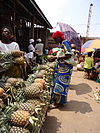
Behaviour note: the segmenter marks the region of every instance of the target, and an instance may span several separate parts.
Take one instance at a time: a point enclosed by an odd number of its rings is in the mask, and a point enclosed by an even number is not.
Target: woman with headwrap
[[[73,67],[72,63],[71,65],[71,60],[70,60],[72,55],[71,50],[69,43],[65,40],[64,39],[64,34],[62,32],[58,31],[56,31],[52,36],[53,39],[57,42],[59,46],[58,46],[60,50],[58,52],[56,56],[51,55],[51,58],[49,55],[49,59],[52,60],[57,59],[56,62],[55,69],[54,67],[53,82],[52,91],[51,102],[54,107],[58,107],[64,105],[66,103],[69,84],[70,83],[71,73],[72,73],[71,71]],[[61,54],[62,52],[62,56]]]

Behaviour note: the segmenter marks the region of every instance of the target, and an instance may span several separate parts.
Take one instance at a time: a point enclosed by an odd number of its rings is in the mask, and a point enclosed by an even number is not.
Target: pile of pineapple
[[[4,77],[1,79],[0,80],[0,133],[39,133],[44,122],[50,100],[50,91],[49,93],[50,82],[49,82],[51,78],[52,72],[53,69],[51,68],[50,64],[48,64],[44,66],[37,66],[37,70],[31,75],[29,75],[29,77],[27,81],[25,81],[19,78],[14,78]]]

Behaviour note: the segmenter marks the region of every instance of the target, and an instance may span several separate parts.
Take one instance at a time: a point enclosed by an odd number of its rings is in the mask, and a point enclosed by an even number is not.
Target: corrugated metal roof
[[[34,15],[32,16],[36,15],[34,16],[39,20],[40,20],[41,23],[45,24],[46,27],[52,29],[53,27],[52,26],[43,13],[37,4],[34,0],[20,0],[20,2],[21,2],[26,6],[29,11],[32,11],[30,12]]]

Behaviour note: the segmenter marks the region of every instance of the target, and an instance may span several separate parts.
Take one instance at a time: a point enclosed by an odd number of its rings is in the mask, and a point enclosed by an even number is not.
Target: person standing
[[[65,40],[64,35],[62,32],[58,31],[57,31],[53,33],[52,37],[58,45],[59,49],[60,47],[61,52],[60,54],[60,52],[60,51],[58,52],[59,54],[58,54],[55,56],[51,55],[51,58],[49,55],[49,58],[51,61],[55,59],[56,59],[56,64],[54,68],[53,81],[52,91],[51,100],[51,108],[52,106],[54,107],[58,107],[63,105],[66,104],[67,100],[67,97],[68,91],[71,75],[71,71],[73,67],[71,63],[71,60],[70,60],[71,56],[72,56],[71,49],[69,43]],[[69,59],[70,61],[70,62],[69,64]],[[62,56],[61,54],[62,53]]]
[[[90,74],[92,69],[94,65],[94,61],[92,56],[92,52],[88,52],[88,57],[85,57],[84,67],[85,71],[85,78],[90,79]]]
[[[37,39],[36,41],[35,50],[39,51],[38,52],[36,59],[36,63],[42,64],[42,59],[41,58],[43,54],[43,52],[44,44],[43,44],[41,39]]]
[[[30,52],[35,52],[34,41],[34,39],[29,39],[29,43],[28,50]]]
[[[25,54],[25,57],[31,66],[32,65],[34,64],[34,60],[35,56],[34,58],[35,53],[34,40],[35,39],[30,39],[29,42],[28,50],[29,52]]]
[[[24,52],[22,50],[21,52],[18,44],[18,43],[13,40],[12,37],[12,32],[10,27],[6,26],[7,27],[3,27],[2,30],[1,35],[0,46],[0,50],[1,54],[7,54],[5,53],[12,54],[12,52],[20,52],[22,56],[21,58],[21,56],[17,58],[20,58],[24,60],[23,56]],[[17,63],[15,58],[15,64],[14,62],[12,66],[12,63],[11,66],[3,73],[1,74],[5,74],[7,76],[12,77],[16,77],[14,78],[19,77],[23,77],[21,78],[26,79],[27,75],[25,69],[26,69],[26,65],[25,63],[21,64]],[[11,59],[12,61],[12,58]]]

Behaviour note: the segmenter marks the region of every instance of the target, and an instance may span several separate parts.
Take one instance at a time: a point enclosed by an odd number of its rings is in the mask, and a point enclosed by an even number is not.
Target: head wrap
[[[57,31],[53,33],[52,38],[54,38],[61,37],[64,41],[65,37],[64,39],[64,34],[62,32],[58,31]]]
[[[35,41],[39,42],[42,42],[42,40],[40,38]]]
[[[34,42],[34,39],[30,39],[29,42],[30,44]]]

